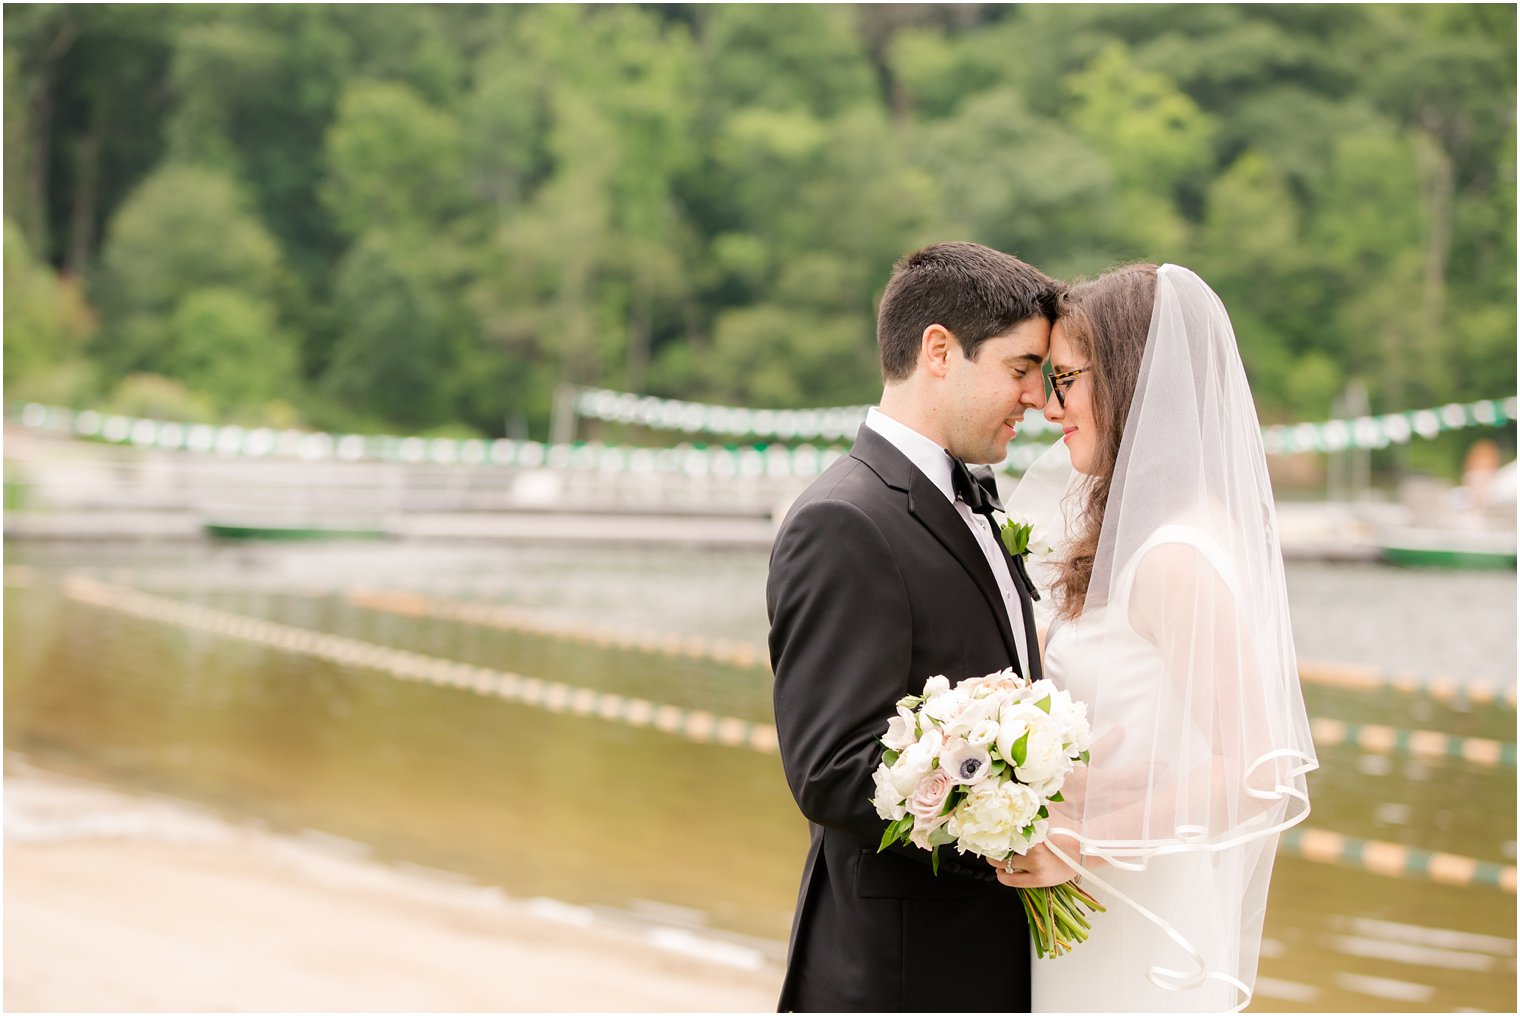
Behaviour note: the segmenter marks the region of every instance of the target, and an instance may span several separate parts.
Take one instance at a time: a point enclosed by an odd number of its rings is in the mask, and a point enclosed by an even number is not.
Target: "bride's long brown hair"
[[[1080,382],[1090,384],[1091,400],[1098,436],[1092,475],[1077,496],[1083,497],[1067,552],[1053,584],[1058,612],[1067,619],[1078,616],[1086,600],[1114,471],[1147,340],[1154,301],[1157,265],[1141,263],[1119,267],[1097,278],[1075,284],[1064,291],[1058,301],[1057,319],[1069,341],[1092,369]]]

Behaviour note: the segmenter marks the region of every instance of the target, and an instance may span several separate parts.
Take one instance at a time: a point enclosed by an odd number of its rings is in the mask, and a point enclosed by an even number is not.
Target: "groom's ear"
[[[957,342],[952,333],[942,325],[932,323],[922,332],[919,360],[931,376],[942,378],[948,372],[951,349]]]

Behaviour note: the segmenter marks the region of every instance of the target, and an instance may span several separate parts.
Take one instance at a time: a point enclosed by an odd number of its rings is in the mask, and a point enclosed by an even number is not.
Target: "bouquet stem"
[[[1037,956],[1041,958],[1058,956],[1088,939],[1091,926],[1082,908],[1090,912],[1103,912],[1107,910],[1096,899],[1073,883],[1069,882],[1056,886],[1029,889],[1019,888],[1018,893],[1025,910]]]

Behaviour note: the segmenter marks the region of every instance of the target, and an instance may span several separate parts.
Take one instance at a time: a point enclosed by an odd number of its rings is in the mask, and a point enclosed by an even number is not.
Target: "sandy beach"
[[[639,924],[553,901],[512,899],[437,872],[384,865],[334,844],[282,836],[217,818],[186,803],[120,792],[97,784],[24,769],[5,774],[4,929],[4,1010],[10,1011],[773,1011],[781,973],[773,958],[739,944],[687,929]]]

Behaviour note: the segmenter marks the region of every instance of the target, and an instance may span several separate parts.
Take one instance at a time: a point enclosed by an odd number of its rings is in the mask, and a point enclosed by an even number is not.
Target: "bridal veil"
[[[1084,867],[1084,885],[1106,888],[1126,916],[1098,914],[1087,950],[1141,918],[1121,947],[1155,989],[1181,1001],[1189,992],[1228,1000],[1219,1008],[1244,1007],[1254,984],[1268,885],[1278,835],[1309,812],[1305,775],[1317,766],[1298,678],[1274,503],[1255,409],[1228,315],[1214,292],[1189,269],[1166,264],[1158,270],[1153,311],[1137,385],[1125,424],[1085,602],[1077,618],[1056,622],[1050,636],[1070,668],[1073,694],[1086,698],[1095,742],[1085,781],[1052,822],[1051,848]],[[1009,510],[1031,518],[1059,550],[1085,484],[1060,443],[1034,464],[1010,500]],[[1034,566],[1036,584],[1048,586],[1050,561]]]

